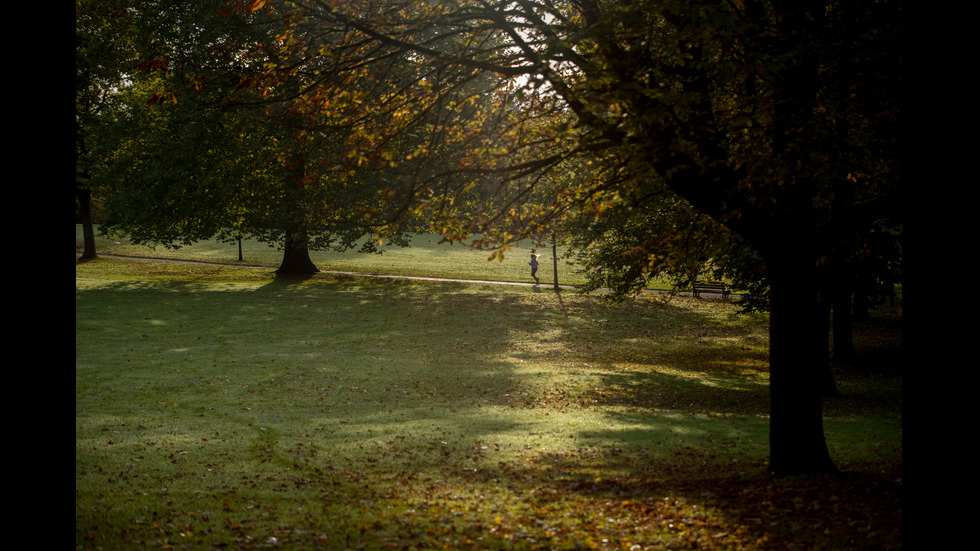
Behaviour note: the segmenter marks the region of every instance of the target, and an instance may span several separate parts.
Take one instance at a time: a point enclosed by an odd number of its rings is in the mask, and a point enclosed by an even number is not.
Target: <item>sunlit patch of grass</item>
[[[106,259],[76,265],[76,548],[206,547],[526,549],[601,548],[772,548],[794,536],[756,518],[775,518],[791,507],[763,474],[767,452],[765,319],[735,316],[733,305],[677,298],[611,305],[592,297],[473,285],[394,282],[320,276],[300,282],[277,281],[269,271],[238,272],[206,266],[156,265]],[[831,403],[827,440],[852,465],[883,461],[868,471],[888,474],[856,487],[894,492],[893,472],[901,462],[901,414],[882,420],[874,412],[890,399],[875,392],[882,385],[847,378],[840,385],[861,398]],[[838,521],[866,511],[868,501],[843,499],[840,488],[815,485],[785,489],[823,505]],[[891,525],[874,529],[834,525],[832,532],[888,544],[897,529]]]
[[[554,266],[551,246],[527,240],[515,244],[504,256],[503,261],[489,259],[491,252],[460,243],[450,244],[441,241],[441,236],[430,234],[417,234],[412,236],[409,248],[384,243],[382,254],[365,254],[352,250],[340,252],[332,250],[311,251],[311,260],[323,271],[480,280],[531,283],[528,259],[532,252],[541,255],[542,269],[538,272],[543,289],[554,284]],[[99,254],[167,259],[241,266],[262,266],[275,269],[282,263],[282,251],[277,247],[249,239],[243,240],[241,261],[237,242],[205,240],[174,250],[162,246],[136,245],[123,236],[106,237],[98,236],[96,248]],[[559,246],[558,251],[558,280],[561,285],[582,285],[586,281],[576,264],[567,257],[565,247]],[[83,250],[82,225],[76,226],[76,253]],[[671,284],[656,279],[650,286],[656,289],[669,289]]]

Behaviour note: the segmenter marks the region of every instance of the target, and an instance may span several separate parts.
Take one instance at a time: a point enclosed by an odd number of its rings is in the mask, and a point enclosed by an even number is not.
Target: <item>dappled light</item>
[[[902,289],[905,206],[902,136],[904,9],[902,2],[559,1],[327,0],[76,0],[76,337],[76,549],[686,549],[901,549],[903,425]]]
[[[901,503],[901,425],[877,420],[896,398],[867,386],[863,392],[876,395],[874,411],[858,406],[828,421],[828,438],[837,456],[854,471],[849,476],[775,482],[766,475],[766,319],[734,315],[734,305],[680,298],[613,305],[591,296],[545,294],[477,285],[354,280],[322,276],[284,286],[270,273],[237,281],[207,267],[177,269],[177,278],[164,278],[165,270],[104,261],[76,265],[76,542],[81,547],[264,545],[313,548],[551,549],[588,547],[626,549],[776,549],[804,537],[816,548],[900,546],[900,511],[866,507],[873,496]],[[843,388],[863,385],[861,377],[842,377]]]

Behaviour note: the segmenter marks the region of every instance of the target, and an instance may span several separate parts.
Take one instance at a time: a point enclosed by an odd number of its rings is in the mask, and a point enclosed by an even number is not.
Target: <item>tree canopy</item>
[[[425,123],[441,149],[452,150],[459,160],[438,175],[440,186],[414,190],[417,199],[453,196],[492,181],[497,209],[461,231],[480,229],[483,240],[506,240],[516,228],[532,233],[565,212],[643,212],[635,208],[668,190],[749,244],[762,260],[771,288],[772,472],[785,473],[834,470],[823,437],[820,400],[822,292],[827,286],[829,261],[852,256],[864,243],[854,238],[877,226],[900,233],[900,115],[897,91],[901,84],[901,2],[665,1],[620,2],[525,0],[506,1],[410,2],[299,0],[299,19],[318,22],[322,31],[314,47],[333,60],[331,73],[357,79],[366,66],[397,58],[398,86],[379,93],[367,86],[354,109],[330,110],[354,128],[367,150],[384,155],[384,144],[405,127]],[[413,154],[431,154],[433,141]],[[483,79],[473,94],[465,85]]]
[[[403,244],[403,218],[385,209],[393,204],[376,190],[385,177],[379,167],[362,167],[363,159],[341,159],[341,147],[350,132],[305,109],[312,98],[301,90],[327,85],[333,75],[320,73],[318,56],[297,57],[290,49],[291,78],[263,79],[264,71],[280,62],[285,36],[302,37],[303,29],[290,25],[289,13],[283,9],[257,12],[223,2],[142,2],[127,6],[113,6],[115,16],[105,25],[143,29],[150,39],[133,45],[137,60],[115,66],[120,83],[111,91],[120,106],[101,117],[105,140],[112,143],[111,154],[95,177],[109,185],[102,222],[106,230],[123,232],[136,241],[176,247],[213,236],[231,240],[248,234],[285,250],[279,274],[307,274],[317,271],[307,254],[310,249],[360,246],[362,237],[370,233]],[[372,239],[362,246],[373,251]]]

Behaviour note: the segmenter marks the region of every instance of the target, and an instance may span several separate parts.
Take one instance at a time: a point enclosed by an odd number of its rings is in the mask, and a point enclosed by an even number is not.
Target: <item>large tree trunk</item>
[[[79,206],[79,210],[83,228],[84,250],[80,258],[82,260],[88,260],[97,258],[94,227],[91,211],[91,192],[88,188],[83,187],[76,183],[75,193]]]
[[[320,272],[309,257],[309,235],[306,229],[306,218],[302,214],[308,206],[303,196],[304,180],[306,176],[306,166],[305,157],[300,150],[292,160],[288,178],[290,178],[288,191],[291,195],[290,202],[296,206],[293,214],[297,218],[286,224],[283,260],[276,273],[280,276],[308,276]]]
[[[776,175],[783,178],[787,185],[771,188],[775,219],[769,225],[761,219],[762,229],[757,236],[765,245],[763,254],[770,278],[771,300],[770,343],[770,472],[777,475],[828,473],[836,470],[827,448],[823,427],[822,392],[829,369],[827,353],[828,326],[822,312],[820,293],[830,287],[818,268],[817,223],[813,200],[819,185],[806,172],[798,173],[794,166],[804,166],[811,153],[809,142],[804,137],[814,121],[814,110],[819,88],[819,52],[810,50],[806,45],[819,43],[819,19],[825,6],[817,0],[806,0],[802,2],[782,2],[775,9],[781,13],[775,23],[778,38],[768,46],[788,55],[785,65],[774,73],[774,95],[773,158],[780,160]]]
[[[280,276],[306,276],[315,274],[320,272],[310,258],[307,243],[305,236],[292,236],[286,238],[282,263],[275,273]]]
[[[787,251],[776,261],[768,261],[771,289],[770,332],[770,385],[771,401],[770,424],[770,458],[769,471],[776,475],[827,473],[836,471],[827,447],[823,430],[822,391],[826,357],[815,335],[827,336],[827,326],[820,323],[824,319],[817,295],[819,284],[814,260],[804,245],[801,250]]]

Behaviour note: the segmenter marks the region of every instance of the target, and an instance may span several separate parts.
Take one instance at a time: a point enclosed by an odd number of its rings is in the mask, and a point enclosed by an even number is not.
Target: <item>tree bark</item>
[[[84,250],[80,258],[82,260],[89,260],[97,258],[94,227],[91,211],[91,190],[85,187],[81,187],[76,183],[75,193],[79,206],[83,229]]]
[[[287,236],[285,244],[282,263],[275,273],[280,276],[308,276],[320,272],[310,258],[307,242],[304,236]]]
[[[808,254],[809,250],[805,245],[801,250],[788,251],[775,261],[768,261],[771,287],[770,331],[770,456],[769,471],[777,476],[836,472],[827,447],[823,430],[822,395],[823,364],[827,358],[814,335],[827,335],[826,324],[821,327],[822,313],[817,294],[820,286],[813,257]]]
[[[297,217],[285,225],[285,238],[283,260],[276,272],[278,276],[308,276],[320,272],[309,257],[309,237],[306,224],[306,218],[301,214],[306,210],[307,205],[303,197],[304,179],[306,175],[306,163],[305,156],[302,151],[298,149],[289,168],[288,190],[291,204],[296,205],[293,215]]]

